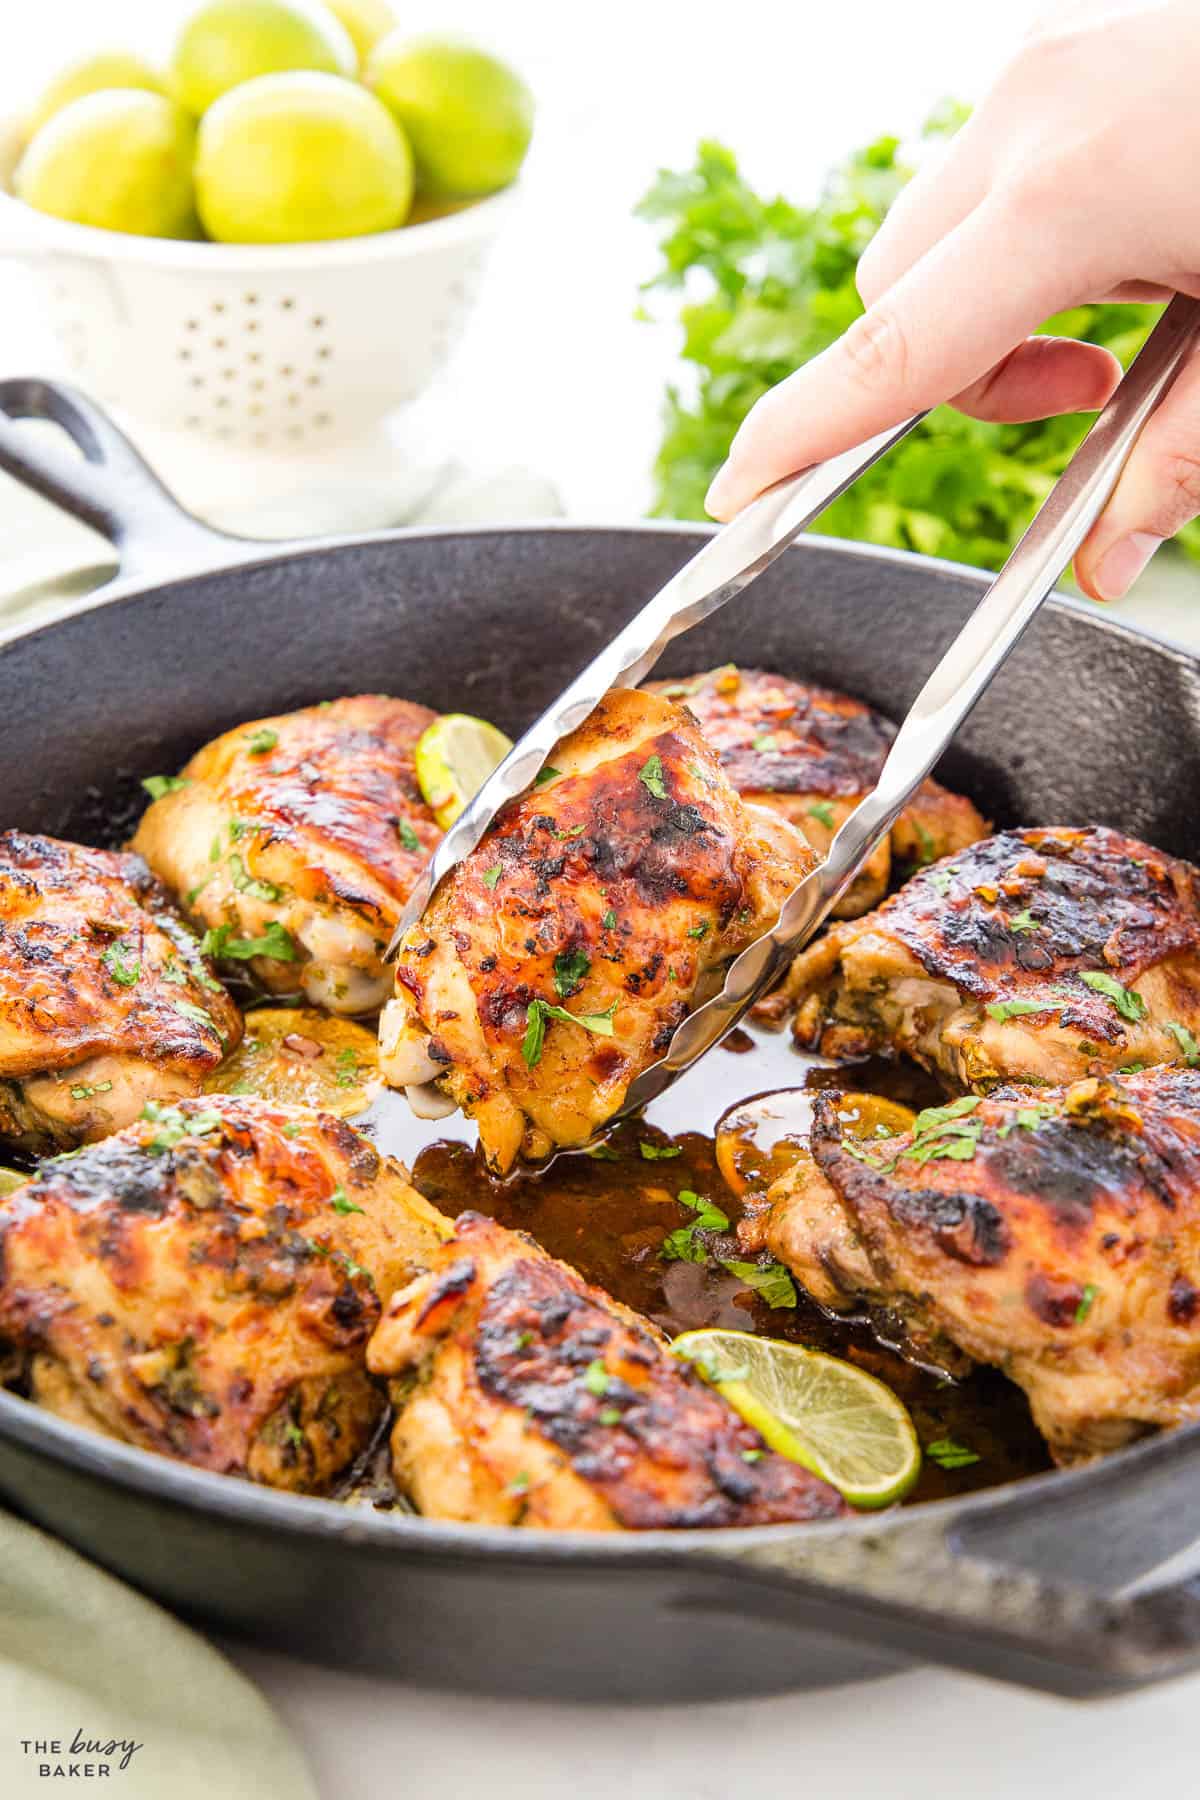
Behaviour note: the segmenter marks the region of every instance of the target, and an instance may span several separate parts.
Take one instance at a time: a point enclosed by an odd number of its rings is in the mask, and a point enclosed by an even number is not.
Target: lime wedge
[[[672,1344],[673,1353],[691,1362],[774,1451],[798,1462],[839,1490],[853,1507],[878,1508],[900,1500],[916,1481],[921,1461],[919,1442],[907,1410],[883,1383],[848,1362],[790,1343],[733,1330],[703,1329],[682,1333]]]
[[[511,741],[496,727],[483,720],[464,714],[442,715],[420,735],[415,751],[415,770],[422,795],[434,813],[439,827],[448,829],[513,746]]]
[[[19,1172],[5,1167],[0,1167],[0,1197],[13,1191],[27,1182],[31,1178],[28,1174]]]

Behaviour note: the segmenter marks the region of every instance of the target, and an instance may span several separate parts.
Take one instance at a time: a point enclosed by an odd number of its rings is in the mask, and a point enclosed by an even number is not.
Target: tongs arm
[[[796,954],[806,945],[951,742],[955,732],[1000,669],[1104,507],[1138,437],[1200,337],[1200,301],[1177,294],[1005,564],[922,688],[897,735],[876,785],[841,825],[823,862],[791,893],[774,927],[733,961],[721,991],[679,1025],[664,1056],[631,1084],[619,1118],[643,1108],[734,1027],[754,1003],[779,980]]]

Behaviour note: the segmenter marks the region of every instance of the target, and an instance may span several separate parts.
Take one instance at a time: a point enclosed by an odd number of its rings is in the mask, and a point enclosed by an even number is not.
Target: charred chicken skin
[[[419,791],[414,769],[415,743],[436,715],[420,705],[376,695],[347,698],[240,726],[202,748],[145,813],[133,843],[203,930],[216,958],[248,967],[274,993],[302,991],[311,1003],[339,1013],[369,1013],[381,1006],[390,987],[382,956],[414,882],[441,834]]]
[[[1060,1088],[1001,1091],[919,1114],[913,1131],[872,1143],[857,1142],[844,1130],[835,1093],[818,1099],[809,1157],[772,1187],[766,1241],[820,1302],[837,1310],[862,1304],[889,1312],[920,1357],[954,1368],[964,1357],[1000,1366],[1027,1392],[1035,1421],[1057,1460],[1064,1463],[1107,1451],[1152,1428],[1200,1418],[1200,1071],[1162,1067],[1134,1075],[1085,1078]]]
[[[581,728],[557,746],[538,786],[503,808],[477,847],[444,881],[423,918],[403,939],[396,967],[396,995],[381,1021],[382,1067],[395,1087],[436,1081],[449,1102],[475,1117],[491,1168],[504,1173],[522,1150],[531,1158],[584,1142],[619,1108],[628,1085],[665,1047],[707,977],[773,923],[784,900],[815,860],[803,836],[775,815],[742,803],[688,713],[657,695],[620,690],[609,694]]]
[[[366,1447],[382,1416],[385,1399],[365,1367],[365,1345],[391,1292],[429,1262],[445,1228],[440,1217],[354,1129],[329,1115],[215,1094],[173,1106],[149,1105],[150,1117],[68,1158],[46,1163],[34,1178],[0,1202],[0,1344],[22,1368],[32,1396],[58,1414],[143,1448],[283,1489],[320,1491]]]
[[[838,828],[878,779],[896,731],[893,725],[867,705],[844,694],[768,672],[728,665],[688,679],[648,683],[648,689],[687,705],[719,756],[726,776],[745,800],[774,808],[803,832],[819,856],[824,856]],[[856,917],[883,899],[895,864],[921,865],[952,854],[986,834],[989,827],[970,801],[927,779],[836,907],[836,917]]]
[[[469,1212],[435,1254],[431,1270],[393,1297],[368,1349],[370,1368],[391,1378],[397,1415],[391,1439],[396,1482],[429,1517],[546,1529],[598,1530],[733,1526],[840,1517],[848,1509],[835,1491],[798,1465],[766,1449],[760,1437],[686,1365],[673,1358],[658,1332],[523,1236]]]
[[[1004,1081],[1058,1082],[1127,1065],[1195,1061],[1200,1052],[1200,871],[1111,829],[1025,829],[993,836],[916,875],[891,899],[865,918],[836,925],[797,959],[781,992],[799,1005],[794,1028],[799,1042],[836,1057],[902,1050],[935,1072],[952,1088],[984,1091]]]
[[[192,1096],[242,1036],[241,1017],[145,863],[138,856],[97,850],[11,830],[0,835],[0,1134],[30,1152],[60,1149],[103,1137],[137,1117],[147,1099]]]

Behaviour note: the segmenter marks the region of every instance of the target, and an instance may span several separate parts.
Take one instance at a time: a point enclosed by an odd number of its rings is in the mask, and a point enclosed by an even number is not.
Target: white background
[[[752,178],[805,198],[832,157],[886,130],[911,131],[943,94],[975,95],[1036,10],[1029,0],[858,0],[856,5],[807,0],[608,0],[604,6],[454,0],[446,6],[403,6],[406,21],[457,26],[489,39],[524,70],[541,97],[541,120],[523,217],[501,249],[453,383],[456,428],[478,462],[530,464],[553,477],[573,514],[625,517],[644,509],[662,380],[674,354],[671,336],[632,322],[636,283],[652,266],[651,245],[629,211],[659,164],[680,165],[701,135],[721,137],[738,150]],[[325,1800],[374,1800],[432,1789],[455,1797],[479,1791],[531,1800],[568,1791],[584,1800],[629,1795],[701,1800],[766,1789],[926,1800],[928,1795],[1110,1797],[1167,1789],[1195,1793],[1196,1683],[1086,1710],[932,1672],[822,1695],[636,1712],[466,1700],[417,1693],[390,1682],[318,1672],[246,1651],[239,1660],[265,1684],[310,1751]],[[0,107],[19,107],[54,65],[99,37],[154,44],[179,10],[170,0],[0,0]],[[55,358],[19,278],[0,271],[0,367],[53,370]]]

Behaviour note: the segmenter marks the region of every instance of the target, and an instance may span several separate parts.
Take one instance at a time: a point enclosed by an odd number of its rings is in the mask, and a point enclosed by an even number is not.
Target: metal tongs
[[[722,988],[678,1026],[664,1055],[631,1083],[622,1107],[603,1129],[644,1108],[735,1027],[754,1003],[772,988],[807,943],[949,745],[960,725],[997,673],[1099,516],[1141,431],[1200,337],[1200,301],[1177,294],[1003,567],[926,682],[897,733],[876,786],[844,821],[823,860],[789,896],[774,927],[731,961]],[[533,724],[453,824],[412,894],[387,953],[393,956],[403,933],[420,919],[441,880],[476,846],[501,806],[530,786],[557,742],[583,722],[610,688],[640,684],[671,641],[727,603],[770,564],[842,493],[920,421],[914,416],[862,445],[783,480],[756,499],[681,569]]]

